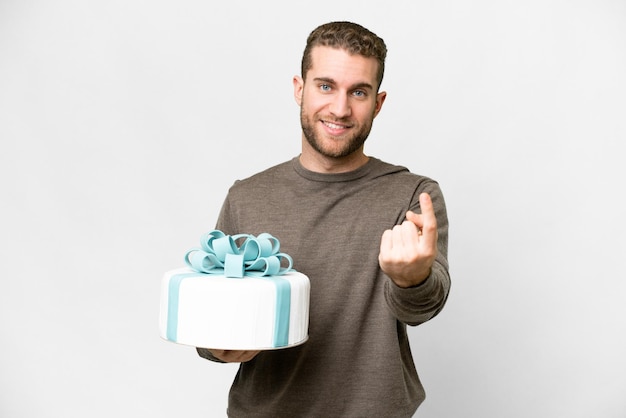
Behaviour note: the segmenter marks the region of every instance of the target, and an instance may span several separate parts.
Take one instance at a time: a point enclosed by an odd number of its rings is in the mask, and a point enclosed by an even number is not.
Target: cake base
[[[213,274],[203,274],[189,268],[182,268],[166,272],[162,281],[159,328],[161,337],[169,341],[196,347],[231,350],[272,350],[293,347],[304,343],[308,338],[309,304],[310,284],[308,277],[301,273],[293,271],[277,276],[232,278]]]

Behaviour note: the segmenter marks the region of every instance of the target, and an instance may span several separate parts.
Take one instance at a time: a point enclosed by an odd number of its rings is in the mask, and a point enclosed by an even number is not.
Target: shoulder
[[[416,186],[427,187],[427,185],[436,186],[438,185],[437,181],[428,176],[411,172],[407,167],[388,163],[373,157],[369,157],[372,165],[371,177],[397,184],[403,184]]]
[[[231,188],[243,188],[256,185],[277,179],[287,177],[293,173],[292,160],[289,160],[268,168],[245,178],[239,179],[235,181]]]
[[[271,195],[275,195],[279,190],[284,190],[284,185],[293,182],[294,172],[291,159],[246,177],[235,180],[228,190],[227,200],[236,202],[247,201],[251,199],[265,199]]]

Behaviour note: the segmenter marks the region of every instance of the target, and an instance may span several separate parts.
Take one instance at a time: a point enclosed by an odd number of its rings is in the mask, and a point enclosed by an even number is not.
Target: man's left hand
[[[399,287],[406,288],[420,284],[430,275],[432,265],[437,254],[437,241],[438,237],[437,222],[430,196],[426,193],[422,193],[419,197],[422,215],[407,211],[406,219],[403,223],[385,231],[382,236],[379,257],[379,263],[381,268]]]

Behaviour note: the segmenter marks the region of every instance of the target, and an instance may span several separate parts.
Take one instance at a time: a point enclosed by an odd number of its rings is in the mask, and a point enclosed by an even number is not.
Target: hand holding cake
[[[257,354],[261,352],[260,350],[227,350],[211,349],[207,349],[213,356],[222,361],[227,363],[232,362],[241,363],[249,361],[253,359]]]

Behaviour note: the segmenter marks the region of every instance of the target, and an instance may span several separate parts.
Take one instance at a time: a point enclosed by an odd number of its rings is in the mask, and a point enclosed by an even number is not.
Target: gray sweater
[[[249,362],[241,364],[230,391],[228,413],[232,417],[411,417],[426,396],[416,371],[407,335],[406,325],[418,325],[434,317],[444,306],[450,287],[447,257],[448,225],[445,203],[439,185],[431,179],[410,173],[406,168],[388,164],[374,158],[361,168],[349,173],[324,174],[307,171],[295,158],[232,185],[223,206],[217,228],[230,235],[241,233],[258,234],[268,232],[280,240],[282,251],[293,257],[295,269],[307,275],[311,282],[309,341],[298,347],[262,352]],[[431,195],[438,223],[438,255],[429,277],[419,286],[406,289],[399,288],[379,269],[378,256],[382,232],[403,221],[407,210],[419,211],[418,195],[425,191]],[[207,350],[198,347],[199,356],[216,361]]]

